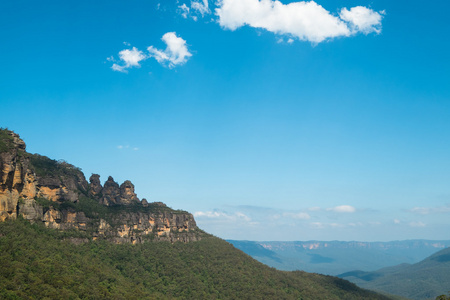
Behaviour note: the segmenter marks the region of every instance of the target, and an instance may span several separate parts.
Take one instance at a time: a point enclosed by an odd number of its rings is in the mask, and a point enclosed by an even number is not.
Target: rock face
[[[119,184],[116,182],[114,180],[111,176],[109,176],[107,181],[106,181],[102,190],[102,198],[100,199],[100,203],[101,203],[108,206],[113,205],[120,204],[120,191]]]
[[[120,204],[125,205],[129,205],[133,203],[137,203],[140,202],[140,201],[135,193],[134,189],[135,189],[133,184],[128,180],[125,181],[125,182],[121,184],[120,189]]]
[[[90,186],[89,195],[93,197],[97,197],[101,196],[102,190],[103,188],[100,182],[100,175],[96,174],[92,174],[89,180],[90,180]]]
[[[1,140],[0,149],[3,149],[0,153],[0,221],[16,218],[19,198],[31,198],[35,197],[38,191],[35,175],[29,168],[29,160],[24,156],[26,147],[25,144],[18,135],[10,131],[2,131],[0,136]]]
[[[150,240],[180,241],[186,242],[199,240],[201,236],[192,215],[186,212],[172,210],[161,202],[149,203],[144,199],[141,203],[135,192],[134,186],[129,179],[120,185],[110,176],[102,187],[99,174],[93,174],[90,178],[88,184],[81,170],[63,161],[55,161],[43,156],[27,153],[24,141],[16,134],[8,130],[0,129],[0,221],[15,219],[20,216],[31,222],[42,222],[46,227],[61,230],[75,229],[84,232],[86,236],[92,239],[106,239],[118,243],[130,242],[138,243]]]

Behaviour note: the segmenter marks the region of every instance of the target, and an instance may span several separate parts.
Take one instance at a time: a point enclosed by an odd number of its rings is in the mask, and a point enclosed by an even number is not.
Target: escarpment
[[[80,169],[64,161],[56,161],[44,156],[27,153],[24,141],[14,132],[0,128],[0,222],[21,217],[32,222],[42,222],[46,227],[61,230],[74,230],[87,240],[106,239],[116,243],[140,243],[146,241],[176,241],[189,242],[201,239],[202,231],[198,229],[192,214],[182,211],[172,209],[160,202],[148,203],[146,199],[140,201],[136,194],[134,185],[128,180],[119,185],[111,176],[102,186],[99,175],[93,173],[88,182]]]

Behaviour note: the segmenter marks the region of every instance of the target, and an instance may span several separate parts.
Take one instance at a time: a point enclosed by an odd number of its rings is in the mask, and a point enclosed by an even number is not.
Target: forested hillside
[[[348,272],[338,276],[351,281],[362,287],[374,290],[385,292],[419,300],[424,299],[433,299],[438,296],[447,293],[450,289],[450,248],[446,248],[415,264],[404,264],[388,268],[384,268],[374,272],[364,272],[358,271]]]
[[[40,224],[30,224],[27,220],[20,219],[0,223],[0,299],[198,299],[387,299],[386,297],[361,289],[349,282],[338,278],[302,272],[290,272],[278,271],[254,260],[223,240],[210,236],[204,237],[201,241],[187,243],[151,242],[140,244],[116,244],[106,241],[93,241],[76,245],[66,238],[72,236],[70,232],[46,228]]]

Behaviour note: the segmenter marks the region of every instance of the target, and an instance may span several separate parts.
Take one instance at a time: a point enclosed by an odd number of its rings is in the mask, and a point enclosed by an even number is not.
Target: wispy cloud
[[[448,206],[434,207],[415,207],[409,210],[409,212],[416,214],[424,215],[433,214],[446,213],[450,213],[450,205],[446,205]]]
[[[182,5],[178,6],[179,11],[180,15],[184,18],[187,18],[189,14],[190,10],[190,9],[184,2]]]
[[[251,218],[241,212],[236,212],[231,214],[226,212],[218,211],[198,211],[194,213],[194,215],[197,219],[198,218],[221,219],[234,221],[238,220],[242,220],[247,222],[251,222]]]
[[[409,226],[418,228],[419,226],[419,228],[422,227],[426,227],[426,224],[420,221],[412,221],[414,222],[410,222],[409,225]]]
[[[340,205],[342,206],[337,206],[332,208],[328,208],[325,210],[330,211],[331,211],[339,213],[352,213],[356,212],[356,208],[352,206],[348,205]]]
[[[191,1],[191,9],[199,13],[202,17],[207,14],[211,13],[210,8],[209,10],[208,0],[202,0],[201,2],[199,1]]]
[[[283,216],[286,217],[296,219],[303,220],[307,220],[311,218],[311,216],[307,213],[303,212],[293,213],[287,212],[289,213],[283,213]]]
[[[154,57],[159,63],[164,65],[167,64],[169,68],[184,64],[192,54],[188,50],[185,40],[177,36],[175,32],[169,32],[163,35],[162,40],[165,42],[167,46],[165,50],[160,50],[152,46],[148,47],[148,50],[150,54],[150,57]]]
[[[137,151],[140,149],[137,147],[131,147],[128,145],[119,145],[118,144],[117,149],[121,150],[126,149],[132,149],[133,151]]]
[[[376,12],[368,8],[362,6],[358,6],[350,9],[344,8],[341,11],[339,16],[343,20],[347,22],[352,33],[356,33],[361,32],[365,34],[368,34],[373,32],[377,33],[381,33],[381,21],[385,13],[384,11]]]
[[[359,6],[349,9],[343,8],[338,16],[334,15],[315,2],[311,1],[292,2],[288,4],[284,4],[279,1],[267,0],[219,0],[218,5],[215,12],[219,19],[218,21],[221,26],[226,29],[235,30],[243,26],[248,26],[256,28],[261,28],[276,34],[287,35],[297,39],[314,43],[319,43],[325,40],[338,37],[347,37],[360,32],[367,34],[371,32],[381,33],[381,21],[385,11],[377,12],[365,7]]]
[[[129,68],[137,67],[137,68],[141,67],[141,62],[152,57],[156,59],[158,63],[164,66],[168,66],[169,68],[173,68],[179,65],[183,65],[192,55],[187,48],[186,41],[180,37],[177,36],[175,32],[168,32],[162,36],[162,40],[166,45],[166,50],[160,50],[152,46],[148,47],[148,53],[145,53],[135,47],[128,49],[121,50],[119,53],[119,62],[113,57],[108,57],[106,61],[114,62],[110,69],[120,72],[127,73]],[[129,42],[124,45],[130,46]]]
[[[140,67],[140,62],[146,59],[147,58],[142,51],[138,50],[135,46],[131,49],[126,49],[119,52],[119,57],[121,64],[118,64],[114,63],[111,68],[115,71],[123,72],[127,72],[128,69],[134,67]]]
[[[178,12],[182,17],[186,19],[190,16],[194,21],[197,21],[199,16],[203,17],[207,15],[211,14],[211,9],[210,11],[208,0],[201,0],[203,1],[197,0],[199,1],[191,1],[190,6],[190,7],[184,3],[178,6]]]

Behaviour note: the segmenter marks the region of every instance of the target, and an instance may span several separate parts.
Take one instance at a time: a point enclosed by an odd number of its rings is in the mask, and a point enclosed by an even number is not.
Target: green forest
[[[297,271],[293,272],[278,271],[254,260],[227,242],[207,234],[201,241],[188,243],[150,242],[139,244],[116,244],[106,241],[93,241],[77,244],[64,232],[47,228],[41,224],[32,224],[20,218],[17,220],[0,223],[0,299],[364,299],[388,299],[383,296],[359,288],[355,285],[339,278]]]

